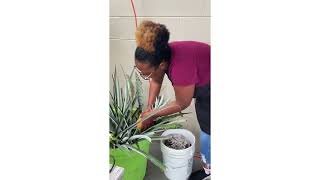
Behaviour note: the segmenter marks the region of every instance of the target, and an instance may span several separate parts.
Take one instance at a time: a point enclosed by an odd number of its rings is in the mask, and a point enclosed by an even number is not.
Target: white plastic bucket
[[[165,131],[162,135],[162,136],[166,136],[172,134],[179,134],[184,136],[191,144],[191,146],[185,149],[178,150],[167,147],[164,143],[164,141],[161,142],[161,149],[163,157],[163,162],[166,167],[167,167],[164,173],[165,173],[166,177],[171,180],[187,180],[191,173],[192,172],[193,158],[195,150],[195,137],[190,131],[183,129],[170,129]]]

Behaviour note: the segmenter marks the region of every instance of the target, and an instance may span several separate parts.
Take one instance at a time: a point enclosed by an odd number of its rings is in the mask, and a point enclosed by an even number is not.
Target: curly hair
[[[143,21],[139,26],[135,34],[136,36],[137,50],[136,48],[135,57],[136,59],[142,62],[152,64],[150,65],[155,66],[157,67],[163,60],[165,61],[169,61],[171,57],[171,51],[168,43],[170,34],[168,30],[165,25],[157,23],[155,23],[151,21]]]

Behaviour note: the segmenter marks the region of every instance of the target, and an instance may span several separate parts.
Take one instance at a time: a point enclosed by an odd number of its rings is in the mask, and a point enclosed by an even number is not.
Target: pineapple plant
[[[117,74],[116,67],[112,77],[113,88],[110,92],[109,111],[109,140],[110,156],[115,160],[115,164],[119,166],[126,166],[124,179],[128,179],[130,176],[130,180],[137,179],[143,179],[145,173],[147,160],[148,160],[164,171],[166,167],[149,153],[149,146],[152,141],[161,140],[169,137],[161,137],[160,134],[167,129],[178,128],[182,127],[181,123],[186,121],[182,117],[185,113],[177,113],[170,115],[157,118],[145,129],[141,128],[143,123],[159,110],[165,107],[169,101],[163,96],[159,96],[153,106],[153,109],[149,115],[142,118],[141,117],[143,109],[143,103],[142,96],[143,98],[142,82],[141,82],[138,74],[133,69],[129,76],[122,70],[125,81],[124,85],[120,86],[120,80]],[[139,176],[138,170],[142,171]],[[140,162],[140,165],[136,164]]]

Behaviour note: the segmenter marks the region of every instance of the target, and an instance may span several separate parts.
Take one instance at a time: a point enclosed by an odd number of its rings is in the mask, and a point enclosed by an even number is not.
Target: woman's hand
[[[151,108],[147,108],[144,112],[142,112],[138,120],[139,121],[141,122],[138,122],[137,127],[140,131],[142,131],[152,126],[153,125],[154,125],[155,116],[151,114],[154,114],[154,111],[151,110]],[[143,118],[148,117],[149,115],[150,117],[142,122],[142,120]]]

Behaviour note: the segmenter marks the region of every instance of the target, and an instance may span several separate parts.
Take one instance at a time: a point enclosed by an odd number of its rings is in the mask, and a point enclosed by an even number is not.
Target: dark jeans
[[[198,121],[200,125],[201,130],[207,134],[210,135],[210,110],[211,112],[210,105],[210,83],[208,84],[200,87],[196,87],[195,90],[194,94],[195,102],[195,107]]]

